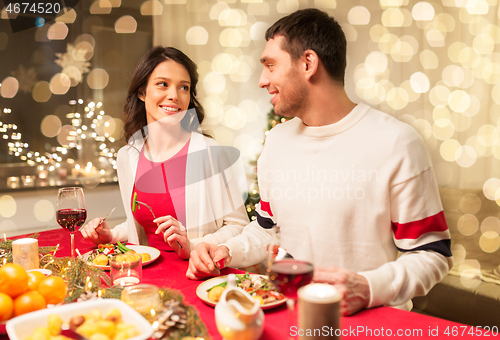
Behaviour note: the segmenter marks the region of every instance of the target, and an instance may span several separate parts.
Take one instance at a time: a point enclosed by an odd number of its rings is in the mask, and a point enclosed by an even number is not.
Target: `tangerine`
[[[40,282],[44,280],[46,277],[44,274],[38,271],[31,271],[27,273],[28,275],[28,290],[32,291],[36,291]]]
[[[34,311],[46,308],[47,304],[43,296],[39,292],[35,291],[27,291],[14,299],[13,303],[14,307],[14,316],[18,316],[24,314]]]
[[[9,319],[12,315],[13,311],[13,302],[12,298],[8,295],[4,293],[0,293],[0,321],[4,321]]]
[[[38,291],[45,299],[48,304],[56,304],[62,302],[66,296],[67,290],[67,286],[65,282],[61,277],[55,276],[49,276],[40,282],[38,286]]]
[[[4,293],[14,298],[23,293],[27,290],[28,286],[28,276],[25,270],[22,266],[15,264],[8,263],[0,267],[0,292]]]

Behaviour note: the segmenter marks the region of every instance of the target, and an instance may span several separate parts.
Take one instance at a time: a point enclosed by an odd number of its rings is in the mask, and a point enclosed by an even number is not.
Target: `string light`
[[[113,169],[117,169],[117,149],[108,147],[107,142],[114,143],[116,140],[107,133],[103,136],[98,135],[95,130],[105,114],[102,102],[90,102],[85,106],[83,115],[76,111],[67,114],[66,118],[70,119],[72,125],[76,131],[70,131],[71,143],[67,146],[61,146],[53,147],[52,152],[45,152],[41,154],[30,149],[29,143],[22,142],[22,135],[16,124],[6,124],[0,120],[0,134],[7,143],[9,155],[16,157],[31,166],[37,166],[39,171],[47,170],[51,172],[60,167],[63,160],[63,156],[67,157],[68,151],[73,148],[81,151],[83,141],[90,138],[100,145],[96,156],[101,163],[109,163]],[[85,103],[81,98],[77,100],[72,100],[68,103],[73,106]],[[104,175],[107,171],[103,168],[97,169],[97,173]],[[8,114],[13,111],[9,108],[4,108],[3,113]],[[73,159],[67,158],[65,163],[72,164]],[[84,120],[89,120],[89,123],[84,123]],[[74,166],[76,170],[80,170],[79,167]]]

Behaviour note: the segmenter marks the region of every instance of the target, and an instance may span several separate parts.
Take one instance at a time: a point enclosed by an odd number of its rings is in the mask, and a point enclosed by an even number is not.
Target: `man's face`
[[[259,81],[259,87],[267,89],[272,96],[272,102],[275,112],[279,115],[287,117],[301,117],[307,105],[308,95],[308,90],[299,68],[300,61],[293,62],[289,53],[281,49],[281,45],[284,38],[283,36],[277,36],[269,40],[261,56],[261,61],[263,68]]]

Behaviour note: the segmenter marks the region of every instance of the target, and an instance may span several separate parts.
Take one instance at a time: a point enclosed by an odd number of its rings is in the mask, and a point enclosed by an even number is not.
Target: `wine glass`
[[[290,328],[294,323],[293,313],[295,304],[297,298],[297,292],[299,288],[310,283],[313,277],[314,262],[311,239],[308,229],[306,228],[301,229],[300,234],[290,232],[283,235],[279,226],[274,226],[271,231],[272,239],[267,252],[267,271],[269,278],[280,292],[288,298],[286,302],[289,313],[289,318]]]
[[[74,250],[74,234],[85,222],[87,214],[84,197],[83,189],[78,187],[65,187],[58,190],[57,202],[56,209],[57,209],[56,218],[59,225],[63,228],[69,231],[71,240],[71,257],[75,257]]]

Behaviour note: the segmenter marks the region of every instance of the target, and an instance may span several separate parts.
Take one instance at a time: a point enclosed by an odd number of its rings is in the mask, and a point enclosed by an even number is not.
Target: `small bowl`
[[[153,330],[150,323],[142,316],[130,306],[118,299],[101,299],[97,300],[73,303],[45,309],[29,313],[13,318],[7,322],[6,329],[10,340],[23,340],[30,336],[37,327],[48,327],[48,316],[51,314],[58,314],[65,323],[69,323],[70,317],[87,314],[94,309],[99,309],[103,315],[113,308],[117,308],[120,310],[122,317],[124,323],[134,325],[140,334],[126,340],[145,340],[151,337]]]

